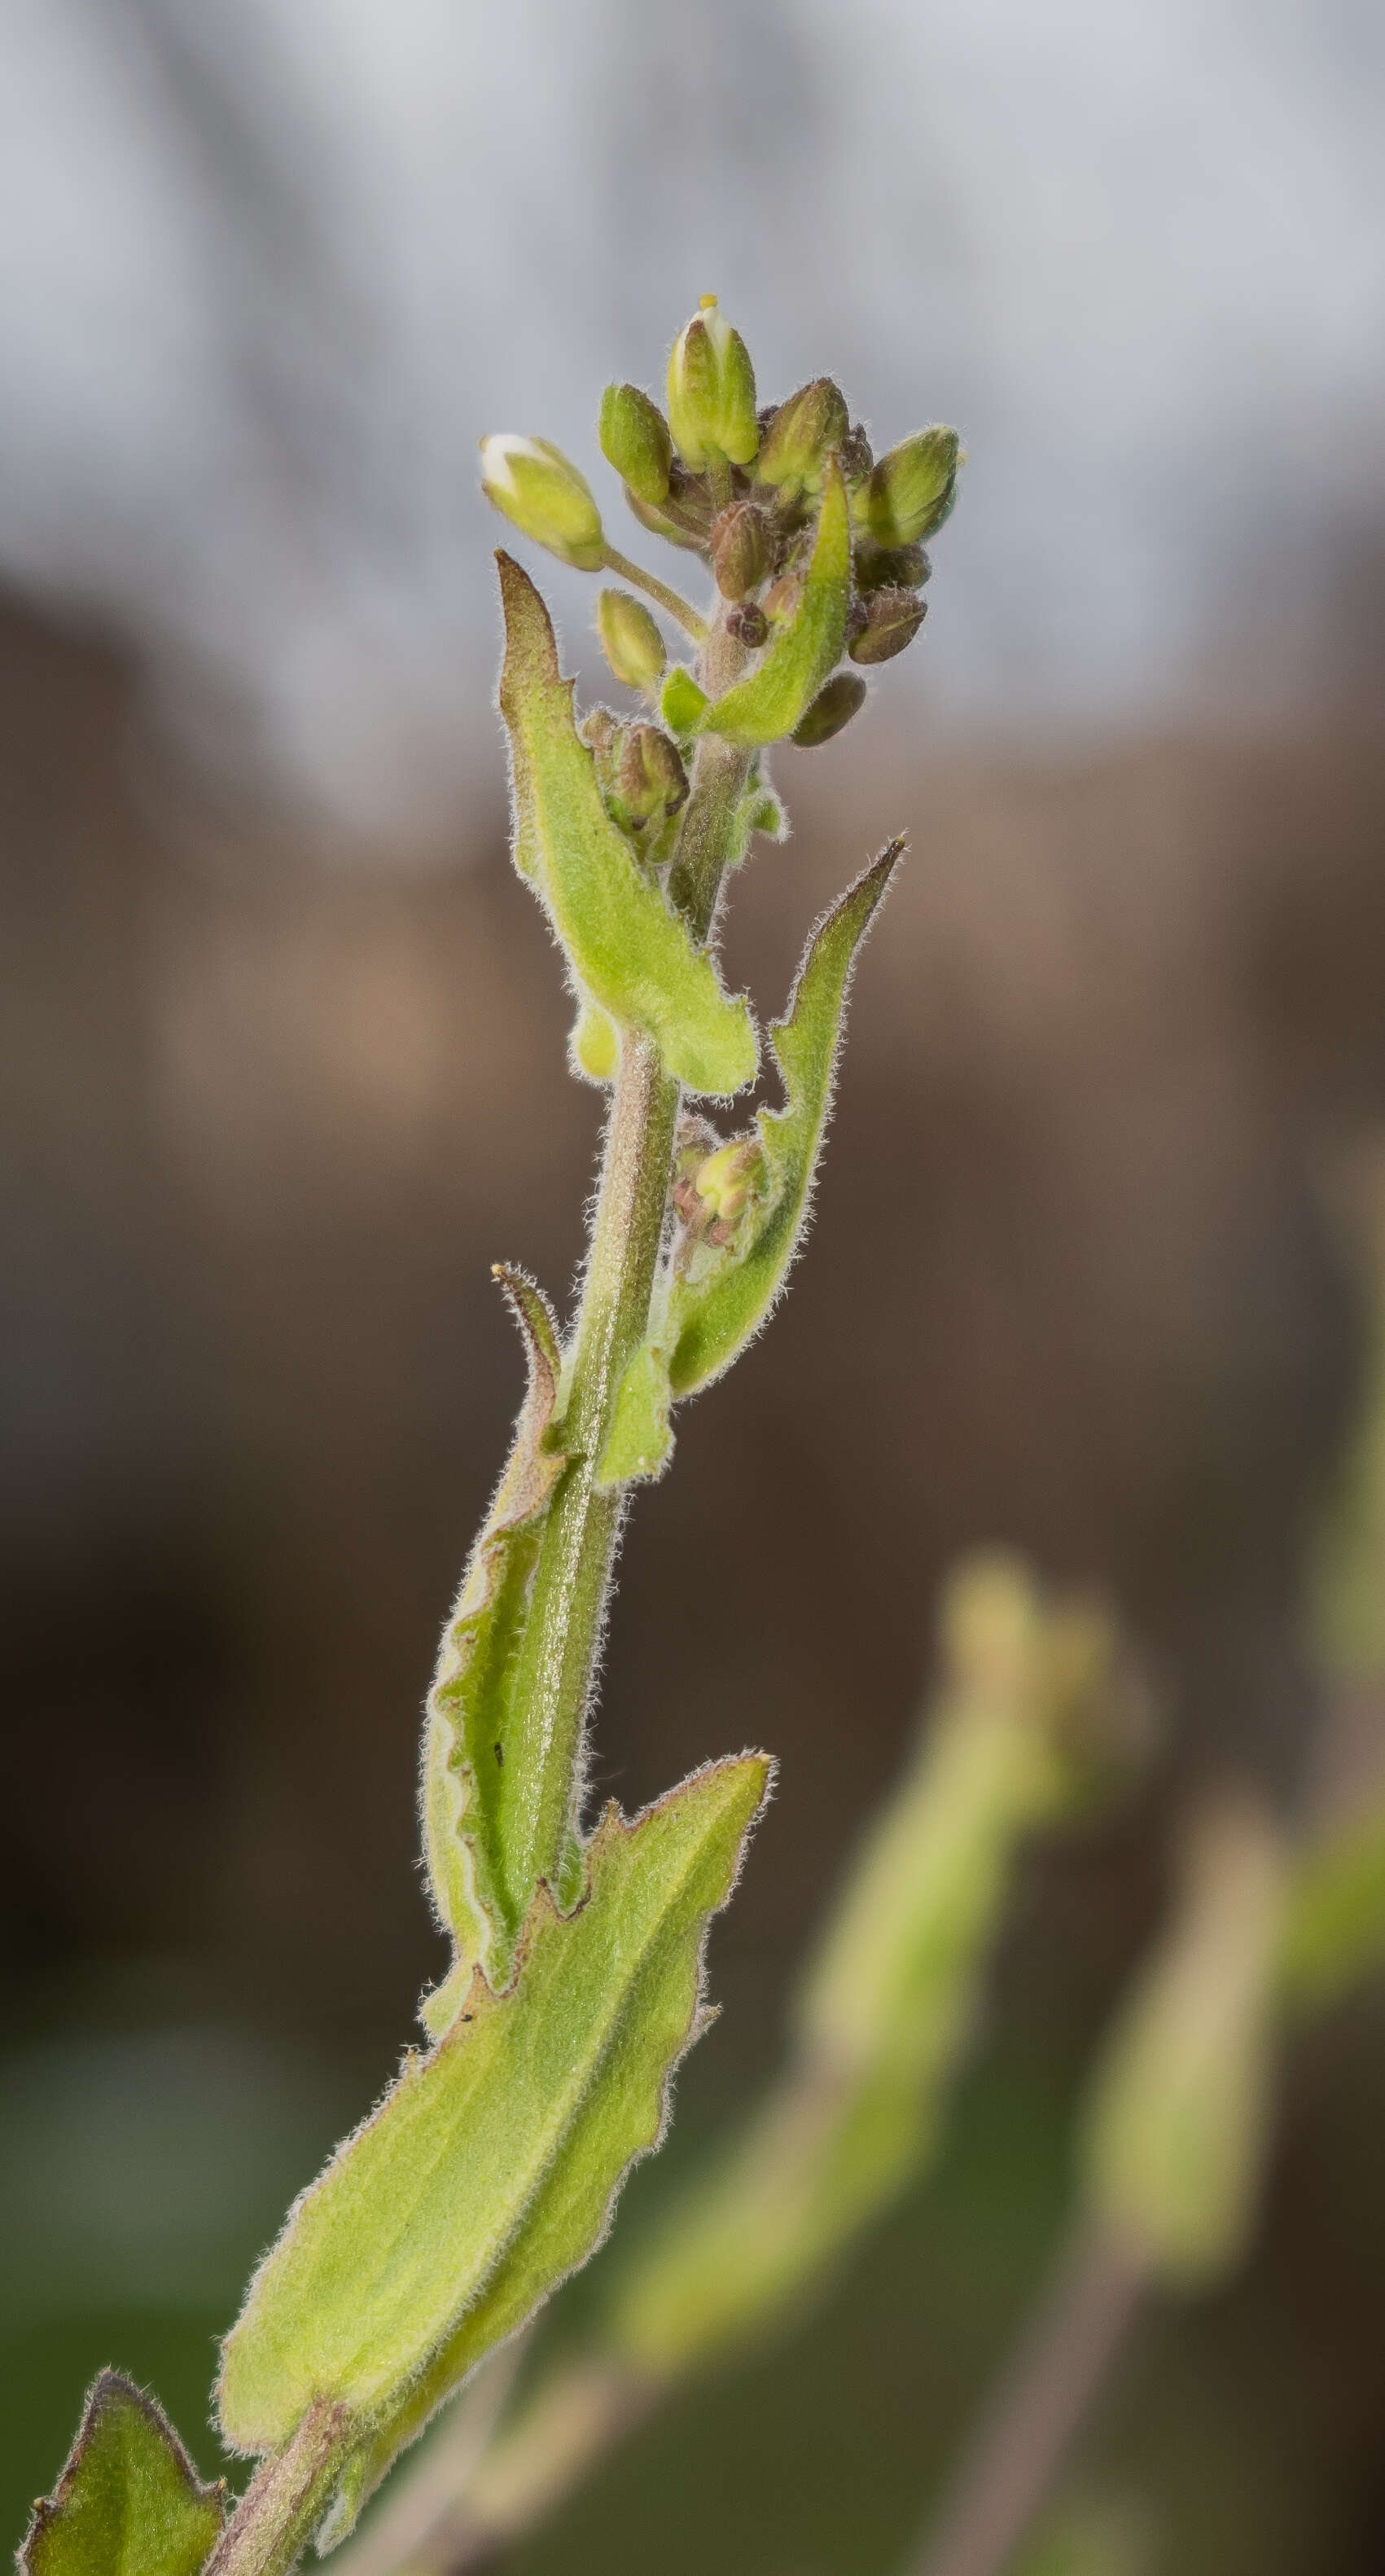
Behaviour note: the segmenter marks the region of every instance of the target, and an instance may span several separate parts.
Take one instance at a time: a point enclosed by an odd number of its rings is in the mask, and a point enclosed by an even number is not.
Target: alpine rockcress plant
[[[539,1287],[516,1268],[497,1269],[525,1345],[529,1381],[510,1456],[448,1623],[427,1711],[421,1808],[430,1890],[452,1963],[421,2009],[428,2042],[292,2209],[224,2346],[216,2399],[224,2441],[262,2464],[229,2517],[222,2489],[202,2487],[160,2411],[115,2372],[101,2375],[54,2497],[37,2509],[24,2556],[30,2575],[281,2576],[313,2533],[325,2548],[349,2532],[363,2500],[440,2404],[601,2240],[629,2165],[660,2141],[674,2067],[706,2022],[702,1966],[708,1920],[728,1899],[773,1766],[759,1750],[711,1762],[631,1821],[609,1806],[592,1832],[581,1815],[589,1708],[619,1533],[635,1486],[668,1464],[674,1407],[725,1371],[767,1321],[799,1243],[829,1112],[851,968],[902,851],[892,842],[812,930],[785,1013],[767,1034],[784,1101],[728,1137],[708,1117],[756,1080],[761,1050],[749,1002],[724,990],[714,939],[723,886],[757,837],[786,837],[767,762],[775,742],[824,743],[859,711],[869,668],[907,647],[922,625],[927,539],[951,510],[960,455],[954,431],[929,428],[879,459],[827,377],[761,409],[746,346],[710,296],[674,342],[664,412],[637,386],[607,388],[599,440],[640,526],[703,560],[715,583],[705,614],[613,548],[583,476],[546,440],[502,434],[482,441],[483,490],[523,535],[573,566],[623,581],[597,594],[596,625],[615,679],[643,703],[576,716],[544,600],[516,560],[498,555],[506,639],[499,697],[511,749],[515,862],[547,914],[575,1001],[572,1069],[612,1094],[579,1312],[565,1335]],[[673,663],[646,599],[687,642]]]

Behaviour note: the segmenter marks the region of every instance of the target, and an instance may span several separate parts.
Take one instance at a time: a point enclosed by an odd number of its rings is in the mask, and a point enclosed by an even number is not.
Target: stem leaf
[[[460,2002],[474,1965],[491,1968],[510,1948],[519,1923],[506,1867],[509,1819],[527,1791],[514,1706],[514,1677],[529,1612],[531,1585],[542,1521],[566,1459],[551,1438],[561,1363],[553,1317],[539,1289],[517,1269],[497,1265],[496,1272],[524,1337],[528,1361],[528,1385],[505,1474],[473,1551],[446,1631],[427,1708],[421,1797],[425,1854],[435,1913],[454,1944],[453,1968],[422,2009],[430,2034],[438,2036]]]
[[[502,552],[497,556],[507,634],[499,697],[511,744],[517,866],[533,885],[568,960],[579,999],[591,998],[620,1026],[652,1035],[669,1073],[695,1091],[728,1098],[753,1079],[758,1060],[754,1027],[745,998],[725,995],[709,953],[695,949],[685,925],[669,908],[658,885],[644,875],[602,801],[592,754],[577,734],[572,713],[572,685],[560,676],[553,628],[542,598],[520,566]]]
[[[430,2056],[410,2059],[382,2103],[294,2207],[283,2234],[254,2277],[243,2314],[224,2345],[218,2404],[225,2439],[239,2451],[281,2446],[314,2399],[344,2404],[384,2451],[420,2427],[419,2402],[429,2408],[596,2247],[629,2164],[661,2140],[672,2069],[703,2025],[702,1958],[708,1919],[727,1900],[771,1767],[761,1754],[706,1767],[630,1824],[609,1807],[588,1848],[589,1894],[565,1920],[542,1885],[526,1920],[515,1984],[497,1997],[477,1971],[464,2007]]]
[[[224,2518],[224,2485],[203,2485],[161,2408],[120,2373],[105,2369],[90,2390],[74,2446],[52,2497],[39,2503],[18,2560],[24,2576],[196,2576],[220,2536]]]
[[[696,1256],[699,1265],[673,1284],[659,1340],[667,1352],[672,1397],[687,1396],[723,1372],[762,1327],[782,1289],[809,1210],[817,1159],[829,1114],[850,980],[858,950],[901,856],[903,842],[893,841],[818,923],[806,946],[786,1016],[770,1029],[770,1045],[785,1084],[785,1107],[758,1118],[768,1184],[746,1244]]]
[[[844,650],[851,577],[851,532],[848,499],[839,464],[834,456],[828,462],[814,547],[797,612],[773,638],[756,669],[698,714],[696,730],[713,732],[744,746],[764,746],[791,735],[840,659]]]

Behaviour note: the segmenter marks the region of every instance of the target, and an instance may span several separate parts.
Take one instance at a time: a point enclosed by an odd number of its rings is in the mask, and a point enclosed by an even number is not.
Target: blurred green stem
[[[937,2514],[930,2517],[922,2547],[908,2561],[904,2576],[1001,2576],[1055,2482],[1090,2407],[1133,2323],[1148,2284],[1148,2269],[1139,2251],[1102,2224],[1087,2221],[1072,2240],[1016,2353],[1005,2371]]]

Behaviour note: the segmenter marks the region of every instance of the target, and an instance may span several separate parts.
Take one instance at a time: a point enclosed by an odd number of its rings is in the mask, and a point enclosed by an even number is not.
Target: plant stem
[[[305,2415],[285,2449],[262,2464],[236,2508],[204,2569],[204,2576],[287,2576],[326,2508],[333,2489],[357,2440],[357,2431],[346,2407],[321,2399]]]
[[[1105,2227],[1089,2221],[1078,2231],[983,2414],[976,2434],[917,2554],[908,2563],[905,2576],[1000,2576],[1052,2488],[1079,2428],[1136,2315],[1148,2285],[1148,2271],[1138,2250]]]
[[[650,1038],[626,1036],[609,1116],[597,1205],[561,1429],[571,1459],[545,1521],[516,1696],[528,1737],[524,1774],[531,1785],[525,1813],[516,1819],[514,1902],[521,1912],[539,1879],[556,1880],[580,1791],[581,1737],[600,1646],[624,1495],[598,1486],[597,1476],[621,1374],[643,1336],[662,1238],[680,1094]]]
[[[669,896],[688,922],[698,944],[710,937],[737,810],[747,784],[751,753],[710,732],[700,736],[694,758],[691,791],[669,880]],[[749,657],[743,645],[725,629],[726,602],[721,603],[708,631],[701,660],[701,680],[710,697],[718,697],[739,678]]]
[[[627,1496],[598,1486],[597,1476],[622,1372],[644,1335],[664,1228],[680,1097],[650,1038],[629,1035],[624,1042],[607,1129],[596,1213],[561,1427],[572,1461],[550,1507],[542,1536],[516,1693],[529,1738],[524,1773],[531,1785],[525,1815],[516,1820],[516,1869],[510,1897],[518,1923],[540,1878],[558,1884],[581,1793],[581,1741],[602,1638],[614,1559]],[[669,889],[701,944],[708,938],[751,755],[710,735],[700,741]],[[719,613],[703,632],[702,683],[715,695],[738,676],[747,656]],[[608,562],[650,584],[608,548]]]
[[[604,565],[641,590],[686,630],[692,639],[700,644],[706,639],[707,623],[682,596],[607,543],[604,549]]]

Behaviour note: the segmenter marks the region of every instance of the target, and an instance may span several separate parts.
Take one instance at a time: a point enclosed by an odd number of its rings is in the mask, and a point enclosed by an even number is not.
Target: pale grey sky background
[[[492,653],[491,518],[475,497],[475,438],[493,426],[545,432],[568,446],[623,517],[594,445],[594,403],[611,373],[659,384],[665,346],[699,292],[714,287],[747,334],[766,395],[830,366],[885,442],[927,418],[956,418],[971,448],[964,500],[942,546],[928,649],[889,674],[901,711],[926,702],[935,733],[1048,729],[1058,740],[1133,723],[1278,719],[1331,693],[1340,591],[1385,547],[1385,13],[1365,0],[807,0],[505,0],[0,0],[0,575],[42,597],[84,604],[140,645],[169,716],[212,762],[278,780],[364,827],[402,835],[445,819],[473,775]],[[581,644],[592,588],[555,568],[550,583],[572,650]]]

